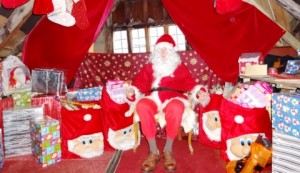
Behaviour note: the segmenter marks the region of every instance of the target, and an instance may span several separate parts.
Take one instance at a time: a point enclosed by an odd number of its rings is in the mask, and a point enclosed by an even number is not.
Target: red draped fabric
[[[254,52],[261,52],[264,57],[269,51],[283,35],[285,31],[250,4],[244,2],[240,8],[226,15],[221,15],[217,13],[213,5],[213,0],[191,0],[187,1],[179,0],[162,0],[163,3],[166,9],[173,20],[183,32],[187,40],[193,48],[204,60],[207,64],[223,81],[236,82],[238,75],[238,59],[241,53]]]
[[[85,88],[97,86],[104,86],[107,80],[132,80],[135,76],[140,70],[148,61],[149,53],[122,54],[88,53],[79,68],[76,74],[75,79],[75,83],[74,88]],[[223,85],[223,81],[210,69],[199,55],[194,51],[178,51],[183,63],[189,68],[193,77],[198,84],[206,85],[209,89],[219,86]]]
[[[89,48],[96,38],[112,7],[114,0],[85,0],[86,8],[86,14],[88,19],[89,25],[86,29],[81,29],[76,25],[69,27],[62,26],[52,22],[51,23],[45,15],[28,35],[23,48],[23,53],[22,57],[23,61],[31,70],[35,68],[57,68],[66,70],[67,80],[67,84],[71,81],[75,74]]]
[[[192,0],[188,1],[176,0],[161,0],[173,20],[183,32],[186,38],[190,44],[204,60],[209,67],[224,81],[236,82],[238,75],[238,59],[241,53],[252,52],[261,52],[263,56],[272,48],[285,31],[278,26],[253,6],[243,2],[241,7],[234,11],[225,15],[218,14],[214,8],[212,0]],[[52,68],[65,69],[67,73],[67,84],[72,80],[86,53],[100,31],[105,20],[113,5],[113,0],[100,1],[98,0],[85,0],[89,25],[86,29],[82,30],[75,25],[71,27],[67,27],[61,26],[50,21],[45,17],[38,23],[28,36],[23,47],[23,61],[30,69],[37,68]]]

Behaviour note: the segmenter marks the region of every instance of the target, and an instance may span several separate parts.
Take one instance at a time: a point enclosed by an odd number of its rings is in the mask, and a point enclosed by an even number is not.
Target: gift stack
[[[300,145],[299,147],[300,139],[300,120],[299,116],[300,108],[300,93],[274,93],[272,96],[272,125],[274,129],[273,134],[272,168],[272,172],[300,172],[300,168],[298,166],[300,163]]]
[[[48,116],[43,116],[45,117],[36,118],[31,120],[30,123],[31,145],[32,149],[32,153],[36,161],[42,164],[43,167],[45,167],[61,161],[61,148],[60,127],[60,122]]]
[[[29,121],[33,118],[42,117],[44,113],[43,108],[44,107],[29,107],[25,108],[15,108],[3,111],[3,119],[4,141],[4,151],[5,157],[9,157],[27,154],[31,154],[31,147],[30,128]]]

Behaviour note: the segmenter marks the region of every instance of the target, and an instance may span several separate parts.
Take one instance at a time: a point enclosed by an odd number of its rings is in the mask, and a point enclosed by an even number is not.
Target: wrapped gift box
[[[50,165],[51,165],[60,161],[61,161],[61,148],[60,127],[60,122],[48,116],[44,116],[44,117],[37,118],[30,120],[30,127],[31,141],[32,153],[36,161],[42,164],[43,167]]]
[[[79,89],[77,92],[77,100],[80,101],[93,101],[100,100],[101,98],[102,91],[102,87],[95,87],[91,88]]]
[[[33,69],[31,79],[32,77],[32,91],[41,93],[58,95],[62,94],[65,90],[66,85],[65,84],[65,74],[63,71],[54,69]]]
[[[272,96],[272,127],[278,131],[288,135],[300,138],[300,120],[299,116],[300,112],[300,94],[298,93],[273,93]]]
[[[61,118],[61,110],[62,106],[60,102],[55,98],[58,96],[50,95],[39,95],[31,98],[31,105],[34,106],[43,106],[44,108],[44,115],[47,115],[55,119],[60,120]],[[60,96],[60,98],[64,98],[64,96]]]
[[[298,165],[300,164],[300,149],[299,142],[300,144],[300,139],[282,133],[275,130],[273,133],[272,154],[272,172],[300,172],[300,169]]]
[[[258,66],[259,62],[259,59],[260,61],[262,57],[261,53],[257,52],[253,52],[255,53],[242,53],[241,56],[240,56],[238,61],[239,65],[239,74],[245,74],[247,66],[249,66],[257,64]]]
[[[31,97],[35,94],[32,92],[24,92],[20,93],[16,93],[12,94],[12,96],[14,101],[14,105],[15,109],[17,107],[21,107],[30,106],[31,104]]]
[[[29,121],[33,118],[42,117],[43,115],[43,107],[26,107],[22,108],[15,108],[3,111],[3,119],[4,141],[4,151],[5,157],[17,156],[18,155],[30,154],[31,152],[31,145],[30,128]]]
[[[0,128],[3,129],[3,112],[4,110],[11,109],[14,107],[14,102],[12,97],[7,97],[9,98],[4,98],[1,100],[0,98]],[[3,135],[3,130],[2,131],[2,137]]]
[[[120,104],[126,103],[125,102],[125,90],[124,88],[128,83],[124,81],[112,80],[108,80],[106,84],[106,88],[107,92],[112,100],[117,103]]]
[[[0,170],[3,166],[4,162],[4,155],[3,146],[2,133],[2,129],[0,129]]]
[[[285,70],[285,73],[290,74],[295,74],[300,72],[300,60],[288,60]]]

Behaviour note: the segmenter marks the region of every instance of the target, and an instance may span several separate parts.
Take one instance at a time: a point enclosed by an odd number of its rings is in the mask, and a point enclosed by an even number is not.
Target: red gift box
[[[61,110],[62,106],[60,102],[54,98],[57,96],[53,95],[40,95],[38,96],[32,97],[31,101],[31,105],[34,106],[43,106],[44,108],[44,115],[47,115],[57,120],[61,120]]]
[[[3,129],[3,113],[4,110],[9,109],[14,107],[14,102],[12,97],[7,97],[9,98],[4,98],[1,100],[0,101],[0,128]],[[3,130],[2,131],[2,136],[4,135],[3,132]]]

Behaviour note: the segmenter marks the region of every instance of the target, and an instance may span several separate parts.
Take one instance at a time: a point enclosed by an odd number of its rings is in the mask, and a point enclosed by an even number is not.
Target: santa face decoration
[[[203,113],[202,122],[203,129],[208,138],[213,141],[221,141],[221,123],[219,113],[218,111],[208,111],[210,112]]]
[[[133,125],[128,126],[128,127],[118,130],[115,131],[110,128],[109,127],[108,136],[108,141],[111,146],[116,149],[121,150],[127,150],[131,149],[135,147],[135,136],[133,128]],[[139,145],[140,141],[140,132],[138,129],[138,140],[139,140],[137,145]]]
[[[226,142],[227,148],[226,153],[227,151],[227,155],[230,161],[235,160],[239,160],[247,156],[250,152],[251,147],[250,146],[252,142],[255,142],[259,134],[246,134],[234,138],[228,139]]]
[[[103,135],[100,131],[100,133],[97,133],[89,135],[83,135],[79,137],[72,140],[68,140],[68,147],[69,151],[76,154],[83,158],[90,158],[102,155],[104,150],[104,146]]]

